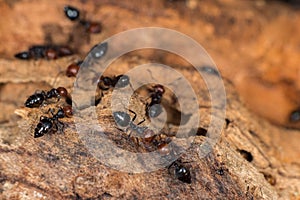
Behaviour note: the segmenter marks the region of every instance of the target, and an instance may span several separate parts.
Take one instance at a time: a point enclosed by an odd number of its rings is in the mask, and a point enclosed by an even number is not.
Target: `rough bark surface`
[[[296,58],[287,61],[286,57],[300,53],[295,44],[300,38],[290,38],[275,27],[289,27],[293,33],[299,30],[295,25],[300,14],[284,5],[262,1],[241,2],[237,1],[190,1],[150,1],[139,2],[125,1],[77,1],[75,5],[85,10],[88,18],[100,18],[104,28],[101,34],[87,35],[67,21],[61,11],[64,5],[71,2],[61,1],[1,1],[0,12],[4,15],[1,20],[0,38],[6,43],[0,49],[0,126],[0,199],[300,199],[300,151],[299,146],[300,132],[296,129],[290,129],[275,125],[251,112],[245,107],[244,102],[255,111],[275,123],[295,128],[299,127],[299,123],[290,123],[287,119],[289,114],[299,103],[299,85],[297,73],[283,72],[280,65],[286,61],[290,71],[295,69]],[[101,136],[86,130],[86,135],[78,134],[73,118],[60,119],[66,126],[65,132],[49,134],[37,139],[33,138],[34,129],[42,115],[48,115],[49,108],[57,108],[62,105],[62,101],[57,102],[35,109],[24,108],[23,104],[26,98],[37,90],[49,89],[53,87],[64,86],[72,93],[74,78],[65,77],[63,72],[70,63],[84,57],[91,47],[111,35],[127,29],[142,26],[162,26],[179,30],[193,37],[207,48],[220,69],[226,90],[226,117],[221,135],[209,154],[203,158],[199,157],[202,145],[210,135],[191,136],[192,144],[179,158],[191,171],[192,184],[183,183],[175,177],[166,166],[148,173],[127,173],[108,167],[104,161],[95,157],[95,152],[91,152],[84,142],[87,136],[93,144],[101,144]],[[138,65],[155,61],[168,64],[185,76],[190,82],[197,95],[201,117],[199,127],[206,129],[210,126],[210,98],[205,84],[189,64],[178,57],[160,52],[145,51],[140,54],[128,54],[115,61],[109,69],[108,74],[121,74]],[[106,91],[98,106],[85,109],[96,109],[98,123],[103,127],[106,136],[122,148],[135,152],[145,150],[141,142],[127,138],[127,133],[119,130],[113,120],[110,107],[111,99],[111,91]],[[77,50],[76,55],[52,61],[42,60],[20,61],[12,58],[15,53],[24,50],[30,45],[48,42],[63,44],[67,43]],[[145,115],[145,99],[133,95],[130,107],[137,112],[139,122]],[[289,38],[288,48],[284,42],[275,43],[274,48],[269,44],[279,39]],[[172,101],[171,95],[167,92],[165,101]],[[145,168],[152,163],[142,163],[138,165]],[[292,12],[293,18],[288,17],[288,12]],[[268,102],[268,98],[277,100]],[[86,127],[95,125],[86,123]],[[245,101],[240,101],[240,95]],[[237,43],[232,43],[233,38]]]

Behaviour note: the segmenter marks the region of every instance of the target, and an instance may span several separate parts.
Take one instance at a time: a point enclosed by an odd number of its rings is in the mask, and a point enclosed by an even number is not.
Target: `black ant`
[[[71,117],[72,115],[70,114],[72,111],[70,106],[65,106],[67,107],[61,108],[59,109],[56,114],[53,114],[52,110],[50,109],[52,116],[51,118],[43,116],[40,117],[40,121],[37,125],[35,129],[34,136],[34,138],[37,138],[42,136],[52,131],[58,131],[62,132],[64,127],[64,124],[58,119],[66,117]]]
[[[131,119],[130,115],[127,113],[122,111],[118,111],[113,113],[113,116],[117,125],[121,127],[127,127],[126,132],[129,128],[133,131],[137,132],[139,134],[143,134],[147,128],[148,127],[142,127],[138,125],[142,124],[145,120],[145,119],[140,122],[137,124],[134,123],[135,120],[137,115],[136,114],[134,111],[130,110],[129,111],[134,114],[134,116],[131,121]],[[129,136],[127,137],[130,137],[130,133]]]
[[[162,108],[160,104],[162,100],[162,97],[165,92],[165,90],[163,86],[159,84],[153,86],[153,88],[148,91],[150,91],[150,95],[151,101],[150,103],[146,105],[146,115],[152,118],[156,117],[161,114],[162,110]]]
[[[168,169],[170,173],[170,168],[174,166],[174,171],[173,173],[177,179],[185,183],[191,184],[191,175],[189,169],[182,165],[182,163],[177,160],[173,162],[168,168]]]
[[[141,124],[145,121],[145,119],[140,122],[136,125],[134,122],[137,116],[135,112],[131,110],[128,110],[135,115],[134,116],[131,121],[131,119],[129,114],[125,112],[119,111],[113,113],[113,116],[117,125],[121,127],[127,127],[126,132],[130,129],[132,130],[130,131],[134,131],[140,135],[144,135],[142,141],[145,146],[149,151],[153,148],[153,144],[156,148],[159,152],[161,154],[166,155],[170,153],[170,149],[168,144],[172,141],[168,138],[162,141],[158,141],[155,139],[157,136],[154,132],[154,131],[144,126],[138,126]],[[127,136],[130,137],[131,133]]]
[[[117,75],[119,76],[110,77],[102,76],[98,81],[98,87],[102,90],[107,90],[111,87],[119,88],[123,88],[130,84],[130,80],[129,76],[125,75]]]
[[[79,19],[80,15],[80,11],[76,8],[71,6],[66,6],[65,5],[64,10],[66,17],[72,21],[74,21],[78,19]]]
[[[76,77],[76,75],[77,75],[81,65],[83,62],[84,61],[77,61],[79,62],[75,62],[69,65],[66,71],[66,75],[69,77]]]
[[[102,29],[102,24],[98,22],[89,21],[84,19],[80,19],[80,12],[77,8],[70,6],[66,6],[65,5],[64,10],[66,17],[72,21],[79,20],[79,23],[85,28],[86,32],[91,33],[100,33]]]
[[[28,60],[33,58],[34,59],[46,58],[47,59],[56,59],[60,57],[72,55],[73,54],[72,50],[68,47],[66,46],[48,45],[34,45],[29,48],[28,51],[26,51],[15,54],[15,57],[19,59]]]
[[[60,99],[62,97],[66,98],[66,102],[69,104],[71,104],[71,100],[67,91],[64,87],[57,87],[59,88],[54,88],[49,91],[45,91],[37,92],[30,96],[26,101],[24,105],[27,107],[32,108],[41,106],[44,102],[45,101],[52,98],[56,98]]]

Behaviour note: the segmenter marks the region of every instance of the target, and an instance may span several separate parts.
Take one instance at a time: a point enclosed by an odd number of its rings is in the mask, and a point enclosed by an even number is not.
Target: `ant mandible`
[[[37,92],[32,95],[26,100],[25,105],[26,107],[33,108],[41,106],[45,101],[50,99],[52,98],[56,98],[60,99],[62,97],[66,98],[66,100],[69,104],[70,103],[70,99],[69,95],[67,91],[64,87],[57,87],[59,88],[54,88],[49,91],[45,91]]]

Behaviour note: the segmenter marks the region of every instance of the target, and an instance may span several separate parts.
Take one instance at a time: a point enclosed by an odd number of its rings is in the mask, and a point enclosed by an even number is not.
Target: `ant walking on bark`
[[[59,109],[56,114],[53,114],[53,112],[50,108],[49,112],[50,111],[52,115],[52,117],[41,116],[40,119],[40,120],[35,129],[34,134],[34,138],[37,138],[43,136],[43,135],[51,132],[52,131],[58,131],[62,132],[64,128],[64,124],[58,120],[65,117],[71,117],[72,115],[72,110],[71,106],[66,106],[64,107]]]
[[[66,102],[69,104],[71,104],[71,100],[70,96],[67,91],[64,87],[57,87],[59,88],[54,88],[49,91],[46,91],[36,92],[27,99],[24,104],[26,107],[33,108],[41,106],[44,102],[52,98],[58,98],[58,100],[62,97],[66,98]]]

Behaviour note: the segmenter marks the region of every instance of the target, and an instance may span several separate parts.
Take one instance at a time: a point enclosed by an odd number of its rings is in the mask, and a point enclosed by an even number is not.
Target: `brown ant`
[[[51,59],[56,59],[60,57],[72,55],[73,54],[72,50],[68,47],[67,46],[51,45],[34,45],[29,48],[28,51],[21,52],[16,54],[15,55],[16,58],[25,60],[34,59],[38,59],[45,58],[50,60]]]
[[[66,98],[66,102],[69,104],[71,104],[71,99],[67,91],[64,87],[57,87],[59,88],[54,88],[49,91],[45,91],[37,92],[30,96],[26,101],[24,105],[27,107],[32,108],[38,107],[42,105],[45,101],[50,99],[53,98],[58,98],[58,100],[62,97]]]

